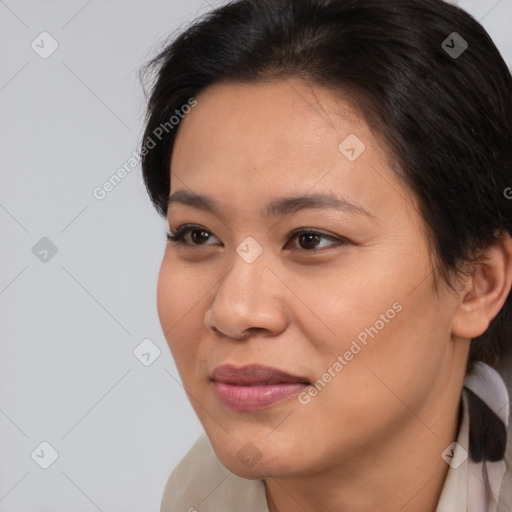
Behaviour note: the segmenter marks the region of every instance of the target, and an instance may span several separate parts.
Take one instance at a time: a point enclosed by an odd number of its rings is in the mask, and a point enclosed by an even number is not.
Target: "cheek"
[[[175,283],[172,282],[173,276],[170,270],[170,266],[167,258],[165,255],[159,271],[157,290],[157,308],[159,319],[164,333],[165,335],[172,325],[172,319],[174,315],[175,305]]]
[[[195,363],[200,341],[203,337],[205,301],[214,281],[206,276],[202,277],[191,267],[179,265],[171,254],[167,253],[164,257],[159,273],[157,291],[157,308],[162,330],[182,380],[188,381],[195,371]]]
[[[370,248],[366,249],[350,250],[340,255],[339,262],[322,270],[312,269],[282,275],[283,281],[290,283],[293,293],[299,300],[290,296],[297,304],[295,320],[311,342],[317,341],[316,346],[323,351],[334,353],[350,349],[351,341],[358,337],[363,342],[373,334],[389,331],[389,325],[395,322],[396,318],[403,316],[403,306],[414,296],[408,295],[412,288],[428,273],[428,265],[397,251]]]
[[[315,368],[317,378],[336,383],[330,386],[334,403],[343,403],[363,416],[388,408],[387,402],[396,400],[393,391],[412,405],[420,403],[428,389],[429,383],[434,381],[448,341],[451,310],[446,300],[436,296],[431,287],[431,268],[426,250],[420,255],[409,252],[404,250],[358,257],[343,269],[315,276],[315,287],[311,286],[311,276],[304,275],[294,279],[294,289],[300,297],[305,297],[313,313],[296,317],[302,332],[306,333],[313,346],[311,361],[317,361]]]
[[[350,325],[354,336],[344,339],[338,352],[343,356],[345,365],[333,388],[333,404],[340,404],[335,414],[341,422],[349,422],[356,431],[358,422],[352,423],[351,417],[365,418],[369,422],[384,424],[381,418],[386,414],[390,418],[388,427],[407,418],[411,411],[418,412],[423,408],[436,386],[446,353],[446,348],[449,338],[449,315],[439,305],[429,290],[427,283],[413,294],[399,296],[400,300],[392,304],[397,307],[385,309],[389,302],[398,295],[392,294],[362,323]],[[353,416],[347,418],[346,411],[350,411]]]
[[[157,308],[160,321],[167,339],[173,335],[175,331],[180,329],[182,323],[187,320],[187,316],[197,308],[202,298],[208,289],[208,282],[200,278],[194,269],[180,264],[170,251],[166,251],[161,265],[158,279],[157,294]]]

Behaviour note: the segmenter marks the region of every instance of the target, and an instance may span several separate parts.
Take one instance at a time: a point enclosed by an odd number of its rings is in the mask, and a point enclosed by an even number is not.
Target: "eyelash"
[[[178,245],[197,247],[201,247],[204,244],[189,244],[184,239],[187,234],[196,231],[203,231],[211,235],[210,232],[201,226],[192,224],[186,224],[177,228],[176,232],[167,234],[167,238],[168,242]],[[296,238],[302,235],[317,235],[321,237],[335,242],[334,246],[340,246],[349,243],[348,240],[331,235],[326,234],[312,229],[302,228],[304,229],[299,229],[292,232],[287,243],[294,238]],[[300,248],[298,249],[309,253],[313,252],[328,251],[334,247],[327,247],[329,248],[315,249],[317,248],[309,249],[304,249]]]

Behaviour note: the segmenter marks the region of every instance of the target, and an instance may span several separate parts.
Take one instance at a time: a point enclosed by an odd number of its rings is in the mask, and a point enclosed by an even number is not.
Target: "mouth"
[[[239,411],[255,411],[263,409],[297,394],[311,384],[304,376],[294,375],[279,369],[258,365],[250,365],[242,367],[236,367],[232,365],[223,365],[215,368],[210,377],[213,382],[220,402],[230,410]]]

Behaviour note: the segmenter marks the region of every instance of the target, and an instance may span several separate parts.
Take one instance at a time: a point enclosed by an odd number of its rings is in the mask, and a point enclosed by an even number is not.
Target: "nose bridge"
[[[248,329],[262,329],[273,331],[283,328],[285,321],[282,306],[277,295],[279,284],[272,272],[266,267],[269,263],[267,255],[250,240],[244,240],[237,248],[231,259],[231,267],[219,284],[205,319],[207,327],[216,329],[234,338],[238,338]]]
[[[254,307],[263,295],[270,293],[268,280],[270,272],[266,268],[269,260],[262,254],[254,259],[246,259],[238,253],[240,249],[245,249],[241,244],[237,250],[237,254],[233,255],[231,268],[220,284],[215,298],[221,301],[227,300],[233,305],[238,305],[242,309]],[[252,248],[246,254],[251,254]]]

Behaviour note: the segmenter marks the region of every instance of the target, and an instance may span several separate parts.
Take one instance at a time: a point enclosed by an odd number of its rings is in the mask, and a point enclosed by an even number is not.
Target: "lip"
[[[211,375],[218,397],[222,404],[229,409],[236,411],[255,411],[263,409],[297,394],[310,384],[305,377],[291,374],[279,369],[255,364],[239,367],[228,364],[215,368]]]

